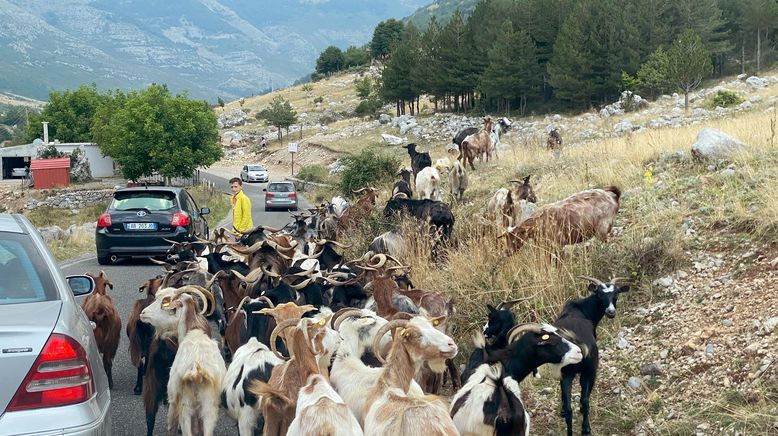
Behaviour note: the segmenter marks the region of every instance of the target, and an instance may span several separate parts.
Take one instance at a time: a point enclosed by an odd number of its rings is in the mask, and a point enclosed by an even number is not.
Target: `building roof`
[[[70,169],[70,160],[69,156],[64,158],[48,159],[40,159],[32,160],[30,168],[31,170],[46,169],[61,169],[59,168]]]

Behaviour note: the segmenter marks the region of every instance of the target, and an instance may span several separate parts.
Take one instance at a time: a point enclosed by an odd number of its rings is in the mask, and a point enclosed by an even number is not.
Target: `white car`
[[[25,167],[22,167],[18,168],[13,168],[12,171],[11,177],[26,177],[28,174],[28,169]]]
[[[254,164],[252,165],[245,165],[242,169],[240,175],[240,179],[245,182],[267,182],[269,179],[269,174],[266,168],[261,165]]]

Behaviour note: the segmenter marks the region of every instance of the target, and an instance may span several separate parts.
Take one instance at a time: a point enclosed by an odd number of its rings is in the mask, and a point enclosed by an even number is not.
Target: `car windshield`
[[[288,183],[272,183],[268,186],[267,190],[270,192],[294,192],[293,185]]]
[[[169,192],[149,191],[134,191],[130,192],[117,192],[114,197],[111,208],[119,211],[138,210],[143,209],[151,211],[159,211],[171,209],[176,206],[175,194]]]
[[[0,305],[38,302],[55,300],[59,299],[58,293],[53,285],[51,277],[47,270],[45,262],[27,235],[22,234],[0,233],[0,277],[4,277],[0,282]]]
[[[249,166],[248,167],[248,171],[265,171],[265,168],[261,166],[257,165],[251,165]]]

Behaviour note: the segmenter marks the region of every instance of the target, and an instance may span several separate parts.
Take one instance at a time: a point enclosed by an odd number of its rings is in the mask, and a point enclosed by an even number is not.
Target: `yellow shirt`
[[[231,202],[233,206],[233,229],[242,234],[247,230],[253,228],[253,224],[251,212],[251,203],[249,198],[241,191],[231,197]]]

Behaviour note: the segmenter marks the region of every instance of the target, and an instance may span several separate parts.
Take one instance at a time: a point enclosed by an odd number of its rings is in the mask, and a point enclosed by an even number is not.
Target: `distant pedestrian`
[[[260,147],[262,151],[266,150],[267,146],[267,141],[264,136],[262,136],[260,142]]]
[[[243,236],[244,232],[253,228],[253,223],[251,211],[252,209],[250,200],[243,191],[242,180],[236,177],[229,180],[232,195],[231,200],[233,216],[233,230],[235,231],[239,238]]]

